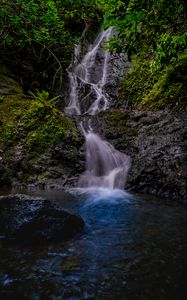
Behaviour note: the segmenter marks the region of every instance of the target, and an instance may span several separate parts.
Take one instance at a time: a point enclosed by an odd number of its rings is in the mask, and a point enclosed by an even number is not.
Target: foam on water
[[[67,189],[68,192],[74,195],[79,197],[79,196],[83,199],[87,198],[86,199],[86,203],[84,205],[86,206],[97,205],[97,204],[102,202],[102,203],[106,202],[112,204],[117,204],[120,202],[124,202],[128,203],[133,199],[132,195],[120,189],[111,189],[100,187],[89,187],[85,188],[73,188]]]

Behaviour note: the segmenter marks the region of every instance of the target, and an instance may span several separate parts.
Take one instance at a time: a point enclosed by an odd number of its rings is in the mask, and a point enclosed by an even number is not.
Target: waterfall
[[[109,28],[101,32],[100,32],[93,43],[89,46],[87,51],[84,56],[80,59],[81,50],[81,46],[79,45],[75,47],[74,54],[74,60],[67,70],[68,72],[70,84],[69,103],[65,110],[65,113],[71,115],[94,115],[103,110],[109,108],[110,97],[105,90],[109,75],[112,73],[112,67],[110,62],[112,57],[110,53],[104,49],[104,45],[113,34],[113,28]],[[82,123],[80,124],[86,141],[86,171],[80,176],[79,185],[81,187],[104,187],[112,189],[117,188],[123,189],[130,164],[130,158],[126,155],[118,151],[108,142],[102,139],[98,134],[94,133],[91,124],[91,120],[89,120],[84,128]]]
[[[68,73],[70,81],[70,101],[68,105],[65,110],[66,113],[72,115],[72,114],[81,115],[85,114],[94,115],[98,112],[102,110],[106,110],[109,105],[108,97],[103,90],[107,80],[108,68],[108,64],[110,57],[110,53],[106,51],[102,47],[112,34],[112,27],[106,30],[101,32],[95,40],[93,44],[89,48],[87,52],[79,63],[80,45],[76,46],[74,52],[74,60],[68,69]]]

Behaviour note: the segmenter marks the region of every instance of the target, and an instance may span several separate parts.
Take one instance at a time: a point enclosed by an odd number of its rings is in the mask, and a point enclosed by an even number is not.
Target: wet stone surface
[[[83,230],[84,222],[80,216],[72,214],[63,210],[57,209],[52,202],[41,197],[35,197],[22,194],[11,194],[4,196],[0,196],[0,234],[3,239],[7,241],[17,242],[27,244],[35,245],[43,243],[64,241],[70,239],[75,235]]]

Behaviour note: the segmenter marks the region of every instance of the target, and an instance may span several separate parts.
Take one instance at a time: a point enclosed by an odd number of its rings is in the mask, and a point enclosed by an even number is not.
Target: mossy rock
[[[151,109],[161,109],[178,107],[181,109],[187,108],[187,88],[186,84],[187,78],[186,65],[180,64],[176,66],[169,66],[158,80],[154,85],[150,92],[142,99],[141,106],[142,108]]]
[[[118,100],[119,104],[126,107],[131,108],[137,108],[145,110],[160,110],[168,108],[173,108],[186,109],[187,105],[187,88],[186,84],[187,80],[187,57],[183,56],[179,62],[174,65],[170,65],[166,68],[160,73],[154,73],[151,69],[150,65],[152,60],[151,61],[151,56],[139,55],[133,56],[132,61],[132,66],[127,75],[124,81]]]
[[[109,109],[111,110],[104,111],[100,113],[99,112],[99,117],[102,117],[105,121],[108,127],[115,130],[118,134],[122,134],[126,132],[126,124],[130,117],[129,112],[124,110],[114,109]]]
[[[129,113],[127,111],[116,109],[109,109],[111,110],[101,111],[103,112],[99,113],[99,116],[104,117],[108,124],[109,123],[111,125],[115,126],[117,124],[119,125],[120,123],[124,123],[124,120],[127,120],[129,117]]]
[[[0,72],[0,94],[1,96],[8,95],[23,95],[23,91],[19,83],[15,80],[9,76],[5,74],[1,74]]]
[[[63,140],[69,139],[70,142],[74,141],[75,142],[79,140],[79,136],[76,127],[72,121],[63,115],[63,114],[50,99],[32,99],[31,97],[24,95],[20,85],[13,79],[4,74],[0,74],[0,79],[2,79],[2,86],[7,88],[2,89],[3,95],[1,95],[0,102],[0,146],[4,149],[12,147],[19,143],[29,152],[40,153],[43,149],[47,149],[51,145]]]
[[[125,79],[119,95],[119,99],[118,100],[120,104],[124,104],[128,107],[135,108],[139,107],[138,106],[141,102],[144,96],[146,96],[152,88],[156,80],[155,76],[151,73],[149,66],[150,59],[146,56],[146,57],[142,55],[140,56],[137,55],[132,58],[132,66],[127,75]]]

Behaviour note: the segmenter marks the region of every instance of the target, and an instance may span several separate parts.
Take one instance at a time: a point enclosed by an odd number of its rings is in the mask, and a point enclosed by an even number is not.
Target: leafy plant
[[[155,71],[159,71],[168,65],[174,65],[180,60],[181,54],[187,47],[187,32],[186,32],[181,35],[173,36],[167,33],[161,35],[157,48],[155,52],[155,56],[152,62],[151,63],[151,68],[153,72]]]
[[[10,57],[14,56],[18,60],[20,54],[21,60],[23,54],[29,55],[31,61],[41,68],[42,79],[51,82],[51,89],[56,85],[61,88],[63,81],[63,73],[70,62],[72,53],[74,46],[77,42],[86,23],[94,22],[98,20],[99,16],[99,12],[94,0],[90,1],[86,0],[81,1],[73,0],[43,0],[39,1],[31,0],[23,1],[25,0],[2,0],[0,8],[0,31],[1,49],[0,54],[7,57],[10,53]]]
[[[59,97],[60,96],[56,96],[50,99],[49,98],[49,92],[44,90],[43,89],[40,93],[40,91],[36,89],[36,91],[35,92],[29,91],[29,93],[33,99],[35,99],[37,101],[42,102],[46,102],[47,100],[48,104],[51,103],[55,104],[57,100]]]

